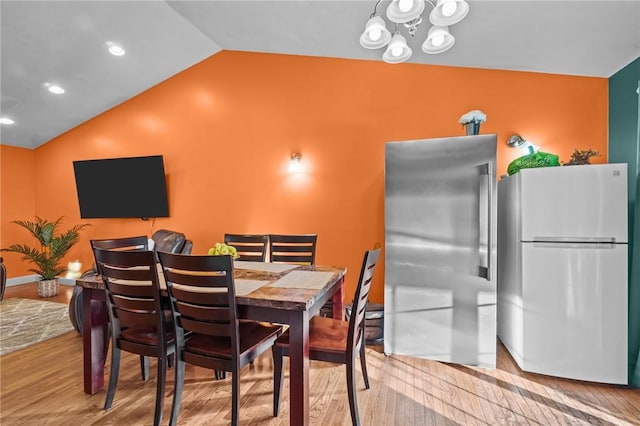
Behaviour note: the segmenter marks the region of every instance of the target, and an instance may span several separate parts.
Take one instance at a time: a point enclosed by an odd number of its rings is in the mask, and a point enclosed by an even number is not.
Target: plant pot
[[[481,121],[472,121],[467,123],[464,126],[466,131],[466,135],[478,135],[479,133]]]
[[[45,280],[39,281],[38,286],[38,293],[39,297],[50,297],[55,296],[59,294],[59,283],[57,279],[53,279],[51,280]]]

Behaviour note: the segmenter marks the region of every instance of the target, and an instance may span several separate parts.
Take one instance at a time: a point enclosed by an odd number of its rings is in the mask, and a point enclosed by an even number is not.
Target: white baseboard
[[[40,281],[39,280],[39,275],[30,275],[17,277],[13,278],[7,278],[6,284],[8,286],[6,287],[13,286]]]
[[[30,275],[11,278],[8,278],[6,282],[7,287],[20,285],[23,284],[36,282],[40,280],[40,276],[35,274],[34,275]],[[58,280],[61,285],[65,285],[74,286],[77,282],[73,279],[69,279],[60,277]]]
[[[63,277],[57,279],[61,285],[75,286],[76,285],[76,281],[75,279],[61,278]]]

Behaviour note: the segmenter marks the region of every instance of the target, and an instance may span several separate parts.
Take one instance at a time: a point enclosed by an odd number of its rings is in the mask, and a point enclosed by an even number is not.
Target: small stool
[[[368,345],[382,345],[384,340],[384,305],[373,303],[367,303],[365,315],[365,343]],[[345,307],[347,319],[349,321],[352,309],[352,304],[347,304]]]

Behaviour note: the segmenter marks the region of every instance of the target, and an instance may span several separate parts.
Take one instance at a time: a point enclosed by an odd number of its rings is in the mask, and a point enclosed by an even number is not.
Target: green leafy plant
[[[23,260],[30,262],[37,267],[28,270],[41,276],[41,280],[52,280],[67,270],[60,262],[74,244],[78,242],[81,230],[90,224],[80,224],[76,225],[64,232],[59,232],[58,228],[62,221],[62,217],[52,222],[46,220],[36,216],[34,221],[24,220],[17,220],[12,222],[29,231],[39,242],[40,247],[36,248],[23,244],[14,244],[1,251],[18,253],[23,255]]]

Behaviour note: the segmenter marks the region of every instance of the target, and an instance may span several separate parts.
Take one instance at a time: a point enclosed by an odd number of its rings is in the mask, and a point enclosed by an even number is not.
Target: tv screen
[[[169,217],[167,190],[162,155],[151,156],[77,161],[73,162],[81,218],[85,219],[96,218],[136,218]]]

